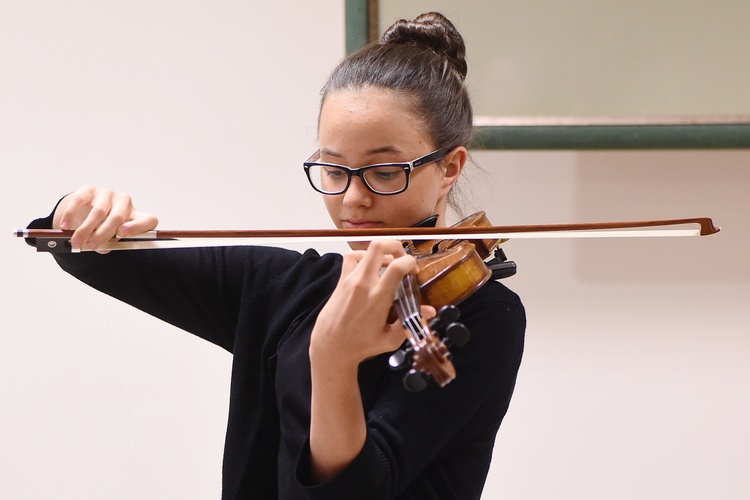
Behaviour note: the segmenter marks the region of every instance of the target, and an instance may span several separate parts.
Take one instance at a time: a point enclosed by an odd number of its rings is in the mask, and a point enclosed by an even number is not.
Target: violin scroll
[[[419,392],[426,388],[431,377],[442,388],[455,378],[456,374],[448,347],[461,347],[469,341],[469,331],[464,325],[458,322],[460,313],[457,307],[450,305],[441,308],[436,316],[426,326],[428,333],[421,338],[419,342],[414,342],[412,338],[406,347],[397,351],[390,356],[389,361],[390,367],[395,370],[411,366],[403,379],[403,385],[410,392]]]

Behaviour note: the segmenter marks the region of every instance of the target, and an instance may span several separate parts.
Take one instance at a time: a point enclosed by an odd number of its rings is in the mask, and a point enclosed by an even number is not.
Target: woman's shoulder
[[[491,280],[485,284],[459,305],[459,309],[473,312],[480,311],[487,311],[502,314],[507,313],[524,314],[524,307],[520,297],[508,287],[498,281]]]
[[[314,249],[309,249],[302,252],[285,248],[273,247],[253,246],[227,249],[222,253],[222,259],[225,259],[225,272],[228,276],[233,275],[257,292],[265,294],[274,292],[291,298],[291,296],[326,295],[333,290],[340,274],[342,255],[334,253],[320,253]]]
[[[476,349],[485,350],[484,355],[495,355],[499,352],[503,352],[503,356],[520,357],[525,340],[526,320],[526,313],[523,303],[518,295],[505,285],[496,281],[490,281],[473,294],[459,305],[461,316],[460,320],[468,329],[470,333],[470,340],[465,348],[474,343],[470,350]]]

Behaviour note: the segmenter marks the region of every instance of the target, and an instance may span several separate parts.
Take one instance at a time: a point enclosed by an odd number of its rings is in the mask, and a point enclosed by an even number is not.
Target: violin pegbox
[[[429,328],[438,334],[448,347],[462,347],[468,342],[470,334],[468,329],[463,324],[458,322],[460,318],[460,310],[454,305],[446,305],[441,308],[436,315],[429,323]]]
[[[469,331],[463,324],[458,322],[460,315],[459,309],[453,305],[448,305],[442,307],[428,325],[429,330],[439,338],[439,346],[431,345],[427,347],[408,342],[405,347],[393,353],[389,359],[389,366],[395,370],[411,367],[403,378],[403,385],[410,392],[419,392],[427,387],[430,379],[434,378],[440,387],[443,387],[455,377],[455,371],[450,360],[451,356],[446,347],[452,346],[461,347],[469,341]],[[436,359],[444,358],[444,362],[451,365],[446,371],[451,372],[452,376],[446,377],[444,370],[424,369],[430,365],[424,362],[424,355],[430,356],[430,360],[433,364]],[[434,356],[434,349],[440,351],[441,356]],[[430,377],[439,373],[441,377]],[[424,352],[425,348],[429,352]]]

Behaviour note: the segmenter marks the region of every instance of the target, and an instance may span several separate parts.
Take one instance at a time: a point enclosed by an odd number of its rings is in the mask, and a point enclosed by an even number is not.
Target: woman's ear
[[[462,146],[458,146],[449,152],[443,160],[443,177],[441,181],[441,190],[442,194],[447,195],[447,194],[459,178],[468,158],[468,152],[466,148]]]

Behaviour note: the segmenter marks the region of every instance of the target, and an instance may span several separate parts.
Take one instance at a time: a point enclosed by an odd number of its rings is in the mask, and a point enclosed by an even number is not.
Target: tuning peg
[[[406,389],[410,392],[419,392],[423,390],[427,387],[428,383],[428,377],[424,372],[412,369],[403,377],[403,384]]]
[[[460,310],[454,305],[447,305],[442,307],[441,307],[438,313],[441,323],[448,324],[457,321],[460,317]]]
[[[460,310],[455,305],[446,305],[439,309],[436,316],[430,321],[429,326],[431,330],[438,332],[444,329],[448,325],[457,321],[460,317]]]
[[[445,342],[452,346],[461,347],[468,342],[470,335],[469,330],[462,323],[454,322],[446,327],[444,332]]]
[[[411,362],[412,349],[410,345],[404,348],[396,351],[389,357],[388,363],[390,367],[394,370],[402,369],[409,365]]]

